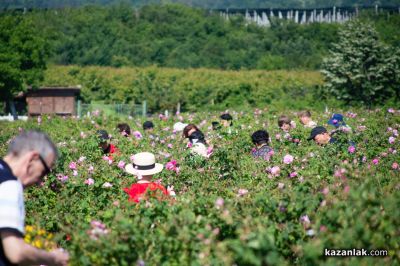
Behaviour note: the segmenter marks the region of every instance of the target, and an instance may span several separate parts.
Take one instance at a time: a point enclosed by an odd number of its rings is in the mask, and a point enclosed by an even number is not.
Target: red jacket
[[[167,189],[163,186],[157,183],[152,182],[150,183],[138,183],[132,184],[130,188],[124,188],[124,190],[129,196],[129,201],[135,201],[133,202],[139,203],[142,196],[148,191],[153,191],[160,190],[165,195],[169,195]]]

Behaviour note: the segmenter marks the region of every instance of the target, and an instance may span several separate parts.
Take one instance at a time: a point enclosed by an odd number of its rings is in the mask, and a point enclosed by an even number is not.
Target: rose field
[[[281,132],[277,124],[278,115],[285,114],[296,117],[296,110],[281,112],[271,108],[230,111],[234,119],[232,134],[212,131],[211,122],[219,120],[220,112],[188,113],[167,117],[161,115],[150,118],[155,124],[155,139],[148,138],[141,128],[145,118],[132,118],[108,117],[99,112],[92,113],[91,117],[77,118],[53,117],[45,116],[32,118],[28,121],[0,122],[0,152],[4,157],[9,141],[22,130],[39,129],[49,134],[59,149],[59,158],[56,166],[40,185],[27,189],[25,194],[26,218],[26,241],[40,248],[49,249],[60,246],[70,253],[70,265],[343,265],[400,265],[400,112],[399,107],[369,110],[361,109],[329,110],[333,112],[313,111],[313,119],[320,125],[324,125],[334,112],[343,114],[352,131],[338,134],[338,143],[321,146],[307,140],[311,130],[303,127],[296,118],[297,125],[287,136]],[[135,177],[126,173],[123,166],[131,162],[133,154],[144,151],[155,153],[157,162],[164,164],[164,170],[153,177],[175,194],[171,197],[149,191],[140,203],[130,202],[123,189],[138,181]],[[179,121],[196,124],[204,133],[209,146],[209,157],[204,159],[190,154],[187,140],[182,138],[181,132],[173,132],[173,124]],[[254,159],[251,154],[253,146],[250,136],[257,129],[266,129],[270,135],[273,152],[263,159]],[[325,257],[324,249],[349,249],[386,250],[387,256],[339,257]],[[102,156],[95,131],[104,128],[113,136],[111,141],[121,151],[111,158]],[[130,138],[120,135],[115,128],[119,122],[127,122],[134,132]],[[349,146],[349,140],[356,144],[354,149]]]

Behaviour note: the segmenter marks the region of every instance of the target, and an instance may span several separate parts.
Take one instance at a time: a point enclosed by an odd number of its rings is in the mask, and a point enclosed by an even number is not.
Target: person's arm
[[[11,231],[1,231],[1,239],[5,255],[10,262],[14,264],[23,265],[37,265],[42,264],[49,265],[67,265],[69,257],[67,253],[59,250],[48,252],[38,249],[24,242],[23,238]]]

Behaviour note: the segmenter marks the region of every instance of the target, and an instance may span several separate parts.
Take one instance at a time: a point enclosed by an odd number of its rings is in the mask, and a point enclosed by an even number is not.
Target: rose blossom
[[[355,148],[354,146],[349,146],[348,149],[349,154],[350,153],[354,153],[356,149]]]
[[[291,164],[293,161],[293,156],[289,154],[288,154],[284,156],[283,161],[285,164]]]
[[[108,182],[106,182],[101,186],[104,188],[108,188],[112,187],[112,184]]]
[[[120,169],[124,169],[126,163],[123,161],[119,161],[118,165],[117,165]]]
[[[395,141],[395,139],[392,135],[391,138],[390,136],[388,140],[390,144],[393,144]]]
[[[291,173],[290,173],[289,177],[290,175],[290,178],[296,177],[298,175],[297,172],[293,172]]]
[[[280,168],[279,166],[275,166],[270,169],[270,173],[274,176],[279,176],[280,172]]]
[[[88,185],[93,185],[94,184],[94,180],[92,178],[88,178],[87,181],[86,179],[84,183]]]
[[[215,204],[216,208],[219,209],[223,207],[224,205],[224,199],[220,197],[216,199]]]
[[[392,165],[392,169],[396,170],[399,169],[399,164],[396,162],[395,161]]]
[[[69,168],[73,170],[76,170],[77,166],[78,165],[74,162],[72,162],[69,164]]]
[[[247,194],[248,192],[248,190],[246,189],[239,189],[238,192],[237,196],[238,195],[239,196],[243,196]]]
[[[88,172],[91,173],[94,171],[94,168],[91,164],[88,169]]]

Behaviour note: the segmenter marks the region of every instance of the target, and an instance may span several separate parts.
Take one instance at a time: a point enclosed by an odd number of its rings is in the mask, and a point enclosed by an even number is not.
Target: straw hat
[[[163,169],[163,165],[158,163],[155,163],[155,158],[154,154],[147,152],[143,152],[134,155],[134,159],[132,164],[128,164],[125,168],[126,172],[135,175],[142,175],[140,176],[152,175],[161,172]]]

